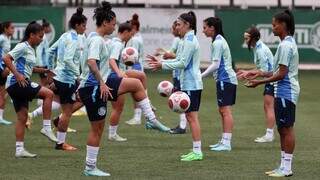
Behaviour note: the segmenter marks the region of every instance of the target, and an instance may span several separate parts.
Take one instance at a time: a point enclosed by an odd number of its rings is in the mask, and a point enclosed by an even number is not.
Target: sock
[[[223,133],[222,136],[222,142],[225,146],[226,145],[230,146],[231,144],[232,133]]]
[[[84,106],[80,108],[81,111],[86,112],[85,106]]]
[[[152,110],[149,99],[147,98],[144,99],[139,102],[137,102],[138,105],[141,109],[144,114],[144,115],[148,120],[152,122],[157,121],[156,118],[156,117],[153,111]]]
[[[99,147],[95,147],[87,145],[86,161],[86,165],[85,169],[87,170],[91,170],[96,168],[96,166],[97,156],[99,151]]]
[[[292,163],[293,154],[289,154],[285,153],[284,156],[284,169],[286,172],[290,172],[291,171],[291,167]]]
[[[57,131],[57,134],[58,144],[62,144],[65,143],[66,136],[66,132],[63,132]]]
[[[181,129],[186,129],[187,121],[185,114],[186,113],[182,113],[179,115],[180,119],[180,124],[179,125]]]
[[[274,133],[273,129],[271,129],[267,128],[266,131],[265,137],[266,136],[268,138],[273,138],[274,134]]]
[[[280,169],[283,169],[284,167],[284,162],[285,152],[283,151],[281,151],[281,158]]]
[[[51,126],[51,120],[43,120],[43,128],[48,131],[52,131]]]
[[[110,124],[109,129],[109,137],[113,136],[117,134],[117,129],[118,125],[112,126]]]
[[[142,112],[141,108],[135,108],[134,111],[134,119],[141,121],[141,118]]]
[[[37,105],[40,106],[42,106],[43,102],[43,100],[42,99],[38,99],[37,101]]]
[[[202,153],[201,148],[201,141],[193,141],[193,152],[198,153],[196,154],[201,154]]]
[[[20,152],[24,150],[24,142],[20,141],[16,141],[16,152]]]
[[[3,119],[3,115],[4,109],[0,109],[0,119]]]

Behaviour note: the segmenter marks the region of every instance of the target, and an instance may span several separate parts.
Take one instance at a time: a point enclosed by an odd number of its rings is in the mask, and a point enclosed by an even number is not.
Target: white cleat
[[[271,137],[263,136],[261,137],[257,137],[254,141],[254,142],[259,143],[265,143],[272,142],[274,139],[274,137]]]
[[[141,124],[141,120],[133,118],[128,121],[126,121],[126,124],[131,125],[140,125]]]
[[[58,142],[58,141],[52,130],[47,130],[43,128],[42,128],[40,132],[42,133],[40,134],[42,134],[47,137],[48,137],[48,139],[54,142]]]
[[[119,134],[114,134],[116,135],[110,136],[108,137],[109,141],[123,142],[128,140],[126,139],[128,138],[124,138],[118,135]]]
[[[34,158],[38,155],[36,154],[34,154],[30,153],[26,150],[24,150],[16,152],[15,157],[18,158]]]

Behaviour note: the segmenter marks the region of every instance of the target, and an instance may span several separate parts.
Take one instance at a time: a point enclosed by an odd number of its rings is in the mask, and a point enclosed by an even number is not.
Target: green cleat
[[[0,119],[0,124],[7,125],[11,125],[13,123],[4,119]]]
[[[169,132],[170,130],[171,129],[167,127],[160,122],[156,120],[157,121],[152,122],[148,120],[147,121],[145,127],[146,125],[146,129],[153,129],[158,130],[162,132]]]
[[[201,152],[200,154],[198,153],[192,152],[186,155],[181,158],[181,161],[187,161],[185,162],[194,161],[199,161],[203,160],[203,155]]]
[[[83,172],[85,176],[99,176],[97,177],[111,176],[109,173],[105,172],[102,171],[97,168],[93,168],[95,169],[89,170],[85,169]]]
[[[293,176],[293,172],[291,171],[286,171],[282,169],[283,170],[279,169],[281,170],[275,171],[274,173],[267,175],[270,177],[288,177]]]

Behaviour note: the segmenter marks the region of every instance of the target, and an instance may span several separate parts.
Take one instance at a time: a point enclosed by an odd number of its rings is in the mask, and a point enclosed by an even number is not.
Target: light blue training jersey
[[[36,67],[36,59],[35,52],[34,48],[31,47],[27,41],[23,41],[25,42],[18,43],[15,47],[15,48],[11,50],[8,54],[13,58],[13,64],[18,72],[24,76],[25,78],[30,79],[32,74],[33,68],[35,65]],[[11,73],[8,76],[6,83],[6,88],[16,83],[17,83],[15,76]]]
[[[126,69],[126,67],[122,60],[121,55],[121,53],[125,46],[121,39],[117,38],[119,37],[114,37],[111,42],[111,45],[109,50],[110,54],[109,59],[115,59],[117,63],[118,67],[121,71],[125,71]]]
[[[2,57],[3,59],[3,56],[7,54],[10,50],[11,46],[11,42],[10,38],[5,35],[6,34],[1,34],[0,37],[0,69],[3,70],[3,67],[4,63]]]
[[[77,32],[75,30],[71,30],[61,35],[58,42],[57,57],[57,63],[54,72],[57,75],[53,77],[55,78],[54,79],[61,82],[66,83],[74,84],[76,79],[77,79],[80,74],[80,58],[81,54],[80,49],[80,40],[79,40]]]
[[[181,48],[183,44],[183,40],[182,42],[181,38],[177,37],[175,37],[169,51],[173,53],[175,53],[176,57],[178,56],[181,51]],[[180,74],[180,69],[176,69],[172,71],[172,75],[174,79],[175,78],[179,79],[180,77],[179,78]]]
[[[283,98],[288,100],[294,103],[295,104],[297,103],[300,91],[300,87],[298,79],[298,70],[299,58],[298,49],[295,40],[292,36],[286,36],[280,43],[277,49],[274,60],[274,67],[273,72],[275,73],[279,71],[279,65],[283,65],[287,67],[288,68],[288,72],[285,77],[285,78],[279,81],[275,82],[274,86],[275,88],[275,97],[278,98]]]
[[[42,42],[37,46],[36,51],[37,66],[44,67],[48,67],[48,61],[49,55],[48,53],[49,49],[49,43],[47,38],[45,34],[43,37],[43,38]]]
[[[232,59],[229,46],[224,38],[224,37],[219,34],[215,37],[215,39],[211,45],[211,61],[219,61],[220,59],[220,64],[218,70],[214,72],[214,76],[216,80],[217,81],[221,81],[237,85],[238,83],[237,79],[236,74],[232,67]]]
[[[85,63],[83,63],[84,65],[83,70],[80,77],[81,79],[80,85],[79,87],[97,86],[100,84],[99,83],[92,72],[91,72],[87,63],[88,59],[92,59],[96,60],[97,65],[99,69],[101,75],[103,79],[103,81],[106,81],[108,76],[109,75],[111,71],[109,67],[109,50],[107,49],[108,45],[106,45],[104,38],[99,35],[99,34],[95,32],[91,32],[88,36],[85,50],[84,59]]]
[[[259,39],[256,43],[256,45],[254,49],[253,47],[254,57],[254,62],[257,68],[258,69],[264,72],[271,72],[273,69],[273,55],[270,49],[260,40]]]
[[[139,58],[138,60],[142,67],[143,67],[144,61],[144,48],[143,39],[140,33],[139,32],[137,33],[127,42],[126,47],[131,47],[135,48],[138,52]]]
[[[199,43],[196,36],[195,35],[193,30],[187,32],[183,38],[182,40],[183,42],[181,49],[181,53],[175,58],[177,59],[166,61],[168,60],[162,61],[162,68],[165,69],[169,69],[173,70],[175,69],[179,69],[181,70],[180,75],[180,80],[181,90],[186,91],[198,90],[202,90],[203,88],[203,84],[201,76],[200,65],[200,48]]]

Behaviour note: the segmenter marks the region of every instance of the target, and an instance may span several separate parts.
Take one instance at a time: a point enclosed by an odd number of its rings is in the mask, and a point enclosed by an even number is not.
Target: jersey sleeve
[[[8,53],[14,60],[18,59],[18,58],[23,56],[26,50],[26,46],[25,43],[20,43],[16,45],[14,49],[13,49]]]
[[[217,40],[212,43],[211,61],[216,61],[221,60],[221,59],[223,52],[223,42],[221,40]]]
[[[280,64],[283,65],[288,66],[289,64],[289,63],[293,57],[293,47],[287,44],[282,44],[280,47],[279,62],[279,66]]]
[[[88,59],[94,59],[99,61],[101,60],[100,57],[100,50],[102,49],[102,45],[105,45],[96,39],[91,39],[90,43],[89,41],[88,52]]]

